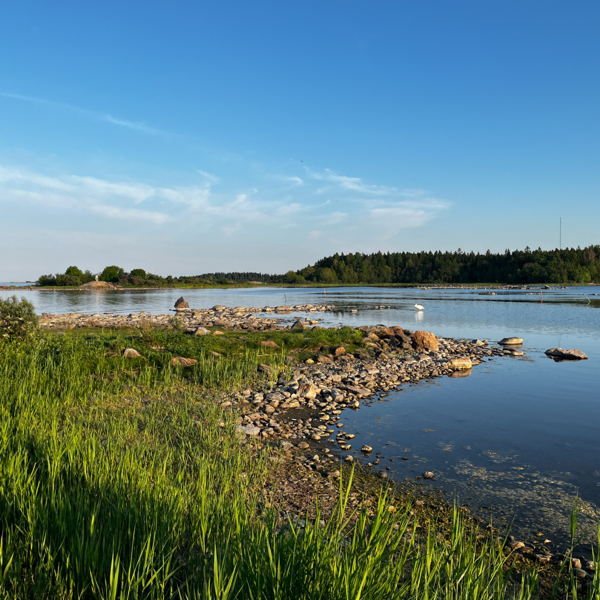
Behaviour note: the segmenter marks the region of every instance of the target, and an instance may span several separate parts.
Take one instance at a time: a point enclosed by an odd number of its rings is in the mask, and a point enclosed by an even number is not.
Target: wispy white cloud
[[[356,177],[351,177],[337,174],[327,168],[322,172],[316,172],[307,168],[307,171],[314,180],[329,182],[332,186],[336,186],[348,191],[378,195],[385,195],[395,192],[396,188],[370,184],[365,183],[363,179]],[[328,186],[323,188],[319,188],[319,194],[331,188]]]
[[[36,97],[0,91],[0,97],[31,103],[57,108],[65,110],[122,127],[124,127],[144,133],[153,135],[160,134],[166,134],[166,132],[156,128],[150,127],[142,123],[132,121],[114,117],[109,114],[80,107],[69,104]]]

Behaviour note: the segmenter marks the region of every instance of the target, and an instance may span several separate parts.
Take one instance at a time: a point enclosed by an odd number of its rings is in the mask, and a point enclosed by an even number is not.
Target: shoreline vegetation
[[[260,286],[352,286],[359,285],[388,286],[498,286],[600,284],[600,244],[583,248],[545,251],[540,248],[511,251],[507,249],[504,253],[466,253],[459,249],[455,252],[407,252],[363,254],[335,254],[297,271],[276,275],[252,272],[208,273],[192,276],[158,276],[138,267],[129,272],[116,265],[107,266],[98,275],[71,265],[64,273],[41,275],[35,284],[37,288],[48,289],[61,288],[74,289],[98,279],[123,289],[251,287]]]
[[[417,482],[402,485],[388,480],[384,472],[339,459],[319,433],[337,421],[336,409],[357,407],[361,399],[417,378],[464,372],[482,356],[506,354],[481,342],[462,343],[400,328],[309,328],[306,321],[272,323],[268,330],[235,328],[236,310],[219,307],[203,312],[181,309],[165,323],[153,323],[147,314],[118,329],[87,326],[64,327],[60,314],[37,323],[28,302],[22,314],[31,314],[31,334],[0,341],[0,591],[5,598],[86,598],[352,599],[448,598],[457,599],[600,598],[600,576],[572,554],[577,540],[577,507],[571,521],[572,546],[558,555],[541,545],[523,543],[470,516],[468,509],[447,503],[442,494]],[[349,445],[352,436],[336,435],[338,446]],[[196,312],[206,326],[189,323]]]

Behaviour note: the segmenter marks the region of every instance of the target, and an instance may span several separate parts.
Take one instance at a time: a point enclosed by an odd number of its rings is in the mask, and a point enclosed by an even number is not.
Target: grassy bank
[[[186,336],[171,329],[123,332],[46,333],[25,344],[4,343],[0,348],[0,598],[156,598],[283,599],[528,598],[538,595],[538,575],[518,576],[508,567],[512,562],[495,538],[470,528],[458,510],[452,513],[443,532],[432,518],[427,522],[409,501],[399,502],[381,489],[370,508],[350,508],[352,486],[346,471],[335,506],[322,521],[318,505],[311,520],[283,512],[274,495],[266,494],[287,458],[278,444],[245,439],[236,433],[236,413],[220,410],[219,401],[227,394],[262,382],[292,368],[286,358],[302,356],[322,344],[355,343],[353,330],[268,334],[280,348],[265,348],[259,344],[267,335]],[[170,365],[174,356],[193,358],[199,362],[187,369]],[[122,350],[134,346],[143,357],[125,360]],[[599,597],[598,580],[588,587],[589,597]],[[269,374],[257,370],[264,363],[273,367]]]

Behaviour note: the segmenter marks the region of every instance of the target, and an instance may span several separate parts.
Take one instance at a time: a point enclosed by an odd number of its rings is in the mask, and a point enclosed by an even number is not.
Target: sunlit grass
[[[4,344],[0,349],[0,598],[76,598],[355,599],[436,598],[469,599],[530,598],[536,593],[537,575],[515,579],[495,538],[479,539],[465,528],[457,510],[450,537],[418,525],[408,506],[391,513],[384,493],[371,517],[366,511],[353,514],[347,504],[351,481],[341,482],[339,505],[323,526],[318,516],[308,523],[282,517],[275,507],[268,508],[259,492],[272,472],[268,455],[278,455],[278,449],[244,441],[236,432],[235,414],[222,412],[215,400],[216,393],[248,386],[267,376],[258,372],[257,365],[267,362],[273,366],[272,377],[285,368],[285,351],[318,342],[342,343],[351,332],[314,333],[319,338],[306,340],[303,333],[271,336],[281,348],[265,350],[259,336],[240,340],[238,335],[194,337],[161,330],[141,338],[138,331],[125,335],[44,335],[29,345]],[[171,367],[172,356],[185,356],[199,361],[192,368]],[[143,357],[125,360],[120,353],[132,345]]]

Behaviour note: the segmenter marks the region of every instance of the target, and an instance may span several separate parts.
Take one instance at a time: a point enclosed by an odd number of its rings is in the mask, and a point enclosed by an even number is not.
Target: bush
[[[43,286],[54,286],[57,284],[55,275],[49,274],[47,275],[43,275],[38,278],[37,283],[38,285]]]
[[[34,306],[23,297],[19,301],[15,295],[7,299],[0,299],[0,340],[24,340],[31,337],[36,331],[38,324],[38,318],[35,312]]]
[[[56,285],[61,286],[78,286],[82,284],[82,280],[78,276],[67,274],[63,275],[56,275]]]

